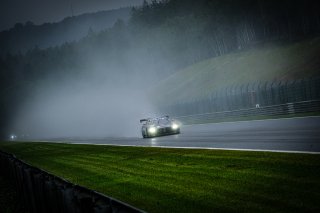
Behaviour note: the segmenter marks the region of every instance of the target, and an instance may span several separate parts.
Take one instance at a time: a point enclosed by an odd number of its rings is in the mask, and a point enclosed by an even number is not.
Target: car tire
[[[142,134],[143,138],[149,138],[149,135],[147,134]]]

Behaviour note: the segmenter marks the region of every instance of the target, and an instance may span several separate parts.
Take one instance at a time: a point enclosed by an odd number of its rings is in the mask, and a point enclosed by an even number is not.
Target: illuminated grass
[[[169,149],[133,147],[124,147],[85,145],[57,144],[49,143],[29,143],[1,142],[0,146],[1,150],[13,153],[19,158],[59,176],[63,177],[73,182],[93,189],[126,202],[149,212],[285,212],[320,212],[320,155],[256,152],[227,151],[209,150]]]

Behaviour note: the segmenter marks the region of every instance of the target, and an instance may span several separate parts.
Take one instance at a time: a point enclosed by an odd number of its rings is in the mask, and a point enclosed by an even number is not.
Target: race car
[[[180,126],[179,122],[173,119],[170,119],[169,116],[163,116],[165,117],[153,118],[141,119],[140,122],[142,125],[141,130],[143,138],[149,138],[167,135],[178,134],[180,133]]]

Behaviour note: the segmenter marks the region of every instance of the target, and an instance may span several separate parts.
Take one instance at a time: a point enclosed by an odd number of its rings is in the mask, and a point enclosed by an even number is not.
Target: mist
[[[47,82],[40,83],[33,92],[33,97],[26,103],[20,106],[11,125],[13,132],[27,138],[36,138],[41,139],[63,137],[136,137],[140,135],[139,128],[139,119],[148,116],[152,116],[156,113],[149,102],[146,94],[139,85],[135,87],[131,85],[127,86],[116,84],[120,82],[104,84],[97,79],[65,80],[61,83]]]
[[[169,66],[169,62],[160,57],[155,60],[148,56],[149,52],[144,47],[134,46],[123,47],[127,40],[132,40],[132,35],[127,30],[121,31],[126,28],[121,21],[120,33],[118,24],[108,32],[103,33],[107,35],[117,32],[120,36],[86,47],[86,42],[91,43],[96,41],[96,35],[90,36],[81,41],[62,46],[49,56],[39,58],[38,55],[45,55],[47,50],[35,50],[29,54],[39,59],[35,77],[32,76],[28,87],[29,91],[24,93],[25,97],[21,101],[10,121],[9,130],[11,135],[16,135],[21,139],[43,139],[64,138],[131,137],[140,137],[140,119],[148,117],[162,116],[151,103],[150,96],[150,91],[156,83],[168,75],[163,72],[157,72],[165,67]],[[52,57],[58,55],[57,64],[52,64]],[[43,76],[38,74],[43,71]]]
[[[311,2],[306,8],[300,6],[304,1],[292,5],[292,12],[285,18],[281,17],[288,9],[286,4],[277,5],[277,1],[255,1],[255,4],[246,5],[241,2],[225,2],[208,4],[206,0],[196,1],[178,1],[160,1],[144,2],[142,6],[132,9],[130,18],[127,22],[123,20],[117,20],[112,27],[98,32],[89,31],[88,35],[78,41],[66,42],[59,46],[50,47],[46,49],[35,48],[28,50],[25,54],[7,55],[0,59],[0,66],[2,70],[1,82],[2,96],[0,106],[1,116],[5,118],[0,122],[2,135],[16,134],[31,138],[82,137],[135,137],[140,135],[139,119],[149,117],[160,116],[168,113],[170,104],[176,103],[180,94],[168,98],[162,88],[157,86],[164,79],[174,79],[175,74],[191,65],[216,57],[248,50],[270,42],[283,45],[319,35],[320,27],[314,20],[319,20],[316,4]],[[189,97],[189,93],[183,90],[183,84],[190,88],[189,84],[195,83],[194,90],[201,88],[193,79],[186,81],[188,75],[174,82],[168,86],[168,93],[173,94],[172,90],[179,89]],[[157,97],[164,96],[156,106]],[[232,86],[224,79],[225,87]],[[279,10],[274,10],[274,5],[279,6]],[[290,22],[294,28],[286,27]]]

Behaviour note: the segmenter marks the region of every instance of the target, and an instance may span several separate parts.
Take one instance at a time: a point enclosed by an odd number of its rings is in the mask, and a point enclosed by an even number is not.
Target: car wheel
[[[142,134],[143,138],[149,138],[149,136],[146,132],[146,134],[144,133]]]

